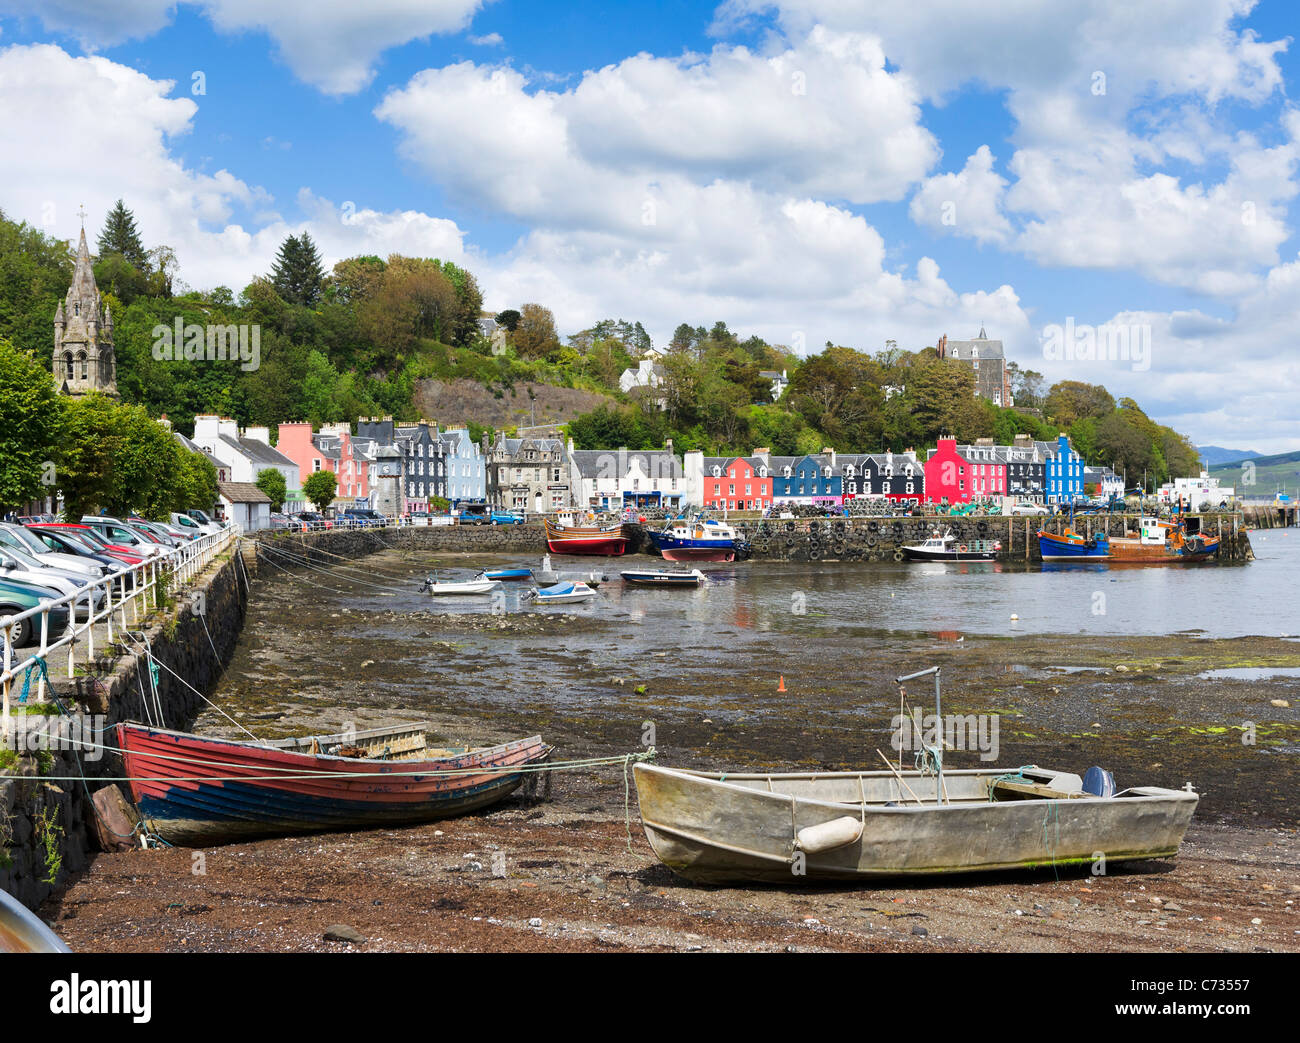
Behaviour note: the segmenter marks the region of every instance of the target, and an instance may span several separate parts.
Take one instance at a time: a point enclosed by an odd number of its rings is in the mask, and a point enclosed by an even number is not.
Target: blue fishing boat
[[[733,527],[724,522],[701,515],[693,519],[677,519],[669,522],[663,530],[647,532],[648,536],[664,559],[672,561],[706,561],[727,562],[747,559],[750,555],[749,544]]]
[[[1086,537],[1067,527],[1060,535],[1041,530],[1037,532],[1042,560],[1046,562],[1100,562],[1110,560],[1110,545],[1106,533],[1099,533]]]

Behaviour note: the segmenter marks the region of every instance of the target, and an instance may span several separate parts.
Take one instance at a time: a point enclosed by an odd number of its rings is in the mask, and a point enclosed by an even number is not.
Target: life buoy
[[[961,553],[965,553],[968,549],[966,544],[960,544],[957,549]]]

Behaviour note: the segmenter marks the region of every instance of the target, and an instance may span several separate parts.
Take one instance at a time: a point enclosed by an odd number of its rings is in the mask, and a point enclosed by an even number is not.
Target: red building
[[[982,444],[958,446],[953,438],[940,438],[935,449],[931,451],[925,465],[925,497],[928,502],[966,503],[972,500],[1007,496],[1007,461],[997,446]]]
[[[719,510],[764,510],[772,505],[773,481],[766,464],[761,458],[705,458],[702,486],[703,501],[706,507]]]

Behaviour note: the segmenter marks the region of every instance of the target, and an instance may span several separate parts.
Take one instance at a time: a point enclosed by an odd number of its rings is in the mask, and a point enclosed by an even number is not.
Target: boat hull
[[[1205,542],[1202,549],[1197,551],[1173,549],[1166,544],[1142,544],[1139,539],[1125,538],[1112,538],[1110,542],[1110,554],[1107,561],[1112,564],[1151,564],[1196,563],[1205,561],[1215,556],[1219,548],[1219,539],[1213,539]]]
[[[1110,556],[1108,543],[1104,538],[1090,542],[1080,537],[1059,536],[1041,530],[1037,533],[1041,558],[1046,562],[1100,562],[1109,560]]]
[[[696,569],[688,573],[643,572],[629,571],[620,574],[625,583],[636,585],[666,587],[698,587],[703,583],[704,577]]]
[[[411,824],[463,814],[494,804],[513,792],[526,778],[521,769],[544,762],[552,750],[539,737],[424,759],[380,760],[313,753],[269,745],[212,738],[127,723],[116,726],[134,802],[152,831],[170,843],[196,847],[268,836]]]
[[[621,525],[608,527],[590,526],[562,526],[551,522],[548,518],[545,522],[547,545],[550,552],[556,554],[604,556],[620,556],[626,553],[629,540]]]
[[[828,773],[816,775],[716,775],[637,764],[634,772],[643,824],[652,849],[669,868],[692,880],[707,883],[747,881],[796,885],[823,880],[857,880],[1094,863],[1099,851],[1109,863],[1175,856],[1199,798],[1194,793],[1150,787],[1135,788],[1108,799],[1076,794],[1068,798],[988,800],[988,786],[1004,771],[993,768],[943,773],[952,803],[935,803],[935,778],[912,771],[900,773],[911,793],[890,772]],[[831,850],[806,852],[797,848],[799,831],[846,820],[862,823],[859,837]],[[1047,778],[1072,780],[1077,791],[1079,776],[1045,771]]]
[[[666,561],[733,562],[736,557],[735,541],[731,539],[700,539],[676,537],[668,533],[651,531],[647,535]]]
[[[985,552],[967,551],[963,552],[957,550],[947,551],[927,550],[920,547],[908,547],[904,546],[903,553],[908,560],[945,562],[952,561],[991,561],[996,560],[996,552],[990,551]]]

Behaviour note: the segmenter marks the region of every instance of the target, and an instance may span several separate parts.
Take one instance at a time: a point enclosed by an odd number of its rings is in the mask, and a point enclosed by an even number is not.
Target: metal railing
[[[3,643],[3,657],[0,661],[0,688],[3,700],[0,710],[0,735],[9,735],[12,688],[21,675],[27,680],[20,682],[29,685],[34,673],[36,682],[35,701],[45,700],[45,677],[53,654],[67,648],[66,677],[72,678],[80,660],[83,665],[94,661],[98,639],[101,649],[114,643],[116,634],[138,626],[149,614],[162,606],[163,599],[193,581],[221,552],[234,545],[239,533],[231,526],[219,532],[206,534],[179,546],[164,549],[159,555],[93,581],[75,592],[58,598],[42,599],[38,606],[0,618],[0,639]],[[39,621],[39,638],[32,652],[30,642],[21,648],[15,643],[15,633],[22,621]],[[65,609],[68,616],[66,627],[58,634],[51,633],[51,612],[61,615]],[[84,619],[78,611],[84,605]],[[38,669],[42,661],[47,671]]]

